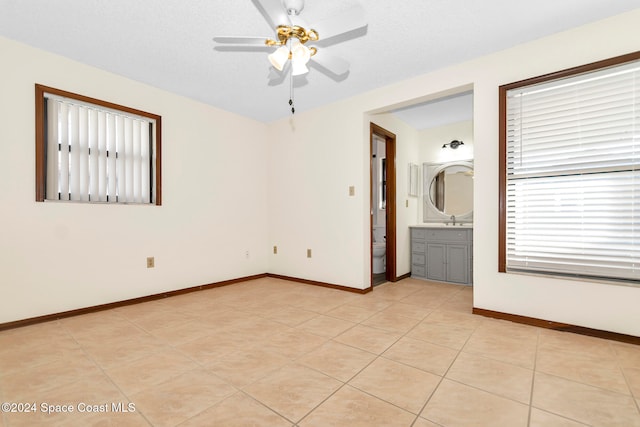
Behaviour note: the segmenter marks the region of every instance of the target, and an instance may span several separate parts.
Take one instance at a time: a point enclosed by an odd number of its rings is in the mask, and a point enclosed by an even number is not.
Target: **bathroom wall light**
[[[443,144],[442,148],[447,148],[447,146],[452,149],[457,149],[460,145],[464,145],[465,144],[461,141],[457,140],[454,140],[449,143],[445,144]]]

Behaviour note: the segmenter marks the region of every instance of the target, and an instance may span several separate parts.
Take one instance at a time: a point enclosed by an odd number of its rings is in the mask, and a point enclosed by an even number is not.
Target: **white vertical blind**
[[[512,89],[507,92],[507,237],[506,252],[507,270],[515,270],[640,281],[640,60],[626,64],[541,84]]]
[[[154,121],[113,111],[46,94],[47,100],[47,143],[46,176],[47,200],[62,200],[125,203],[152,203],[150,170],[152,170],[150,151],[152,149],[149,137]]]

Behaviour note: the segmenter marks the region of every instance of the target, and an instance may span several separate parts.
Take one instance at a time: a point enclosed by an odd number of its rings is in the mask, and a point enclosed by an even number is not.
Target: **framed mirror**
[[[423,192],[423,222],[450,222],[454,215],[456,222],[472,222],[473,210],[473,161],[460,161],[447,163],[424,163],[423,168],[424,173]]]

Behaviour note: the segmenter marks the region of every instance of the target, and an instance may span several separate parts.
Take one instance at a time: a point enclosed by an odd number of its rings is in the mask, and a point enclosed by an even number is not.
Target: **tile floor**
[[[0,332],[0,402],[15,402],[8,410],[32,410],[28,413],[2,412],[0,427],[29,426],[382,426],[640,426],[640,347],[567,333],[556,332],[472,315],[472,288],[408,279],[375,287],[374,292],[364,295],[267,278],[161,300]]]

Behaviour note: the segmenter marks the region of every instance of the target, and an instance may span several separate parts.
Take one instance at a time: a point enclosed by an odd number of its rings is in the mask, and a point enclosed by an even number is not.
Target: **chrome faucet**
[[[452,225],[455,226],[455,215],[451,215],[451,217],[450,217],[452,221]]]

